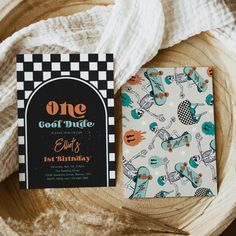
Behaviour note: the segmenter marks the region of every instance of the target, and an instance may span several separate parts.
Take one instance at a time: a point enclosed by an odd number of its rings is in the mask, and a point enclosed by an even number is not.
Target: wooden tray
[[[235,78],[236,70],[236,55],[231,53],[209,34],[205,33],[189,39],[171,48],[160,51],[156,57],[145,66],[163,67],[191,65],[196,66],[214,66],[214,83],[217,137],[217,156],[219,193],[217,197],[209,198],[181,198],[128,200],[123,198],[122,167],[122,150],[120,102],[119,92],[116,96],[116,119],[117,125],[116,129],[117,171],[117,187],[113,188],[61,189],[55,190],[58,194],[56,200],[54,194],[40,190],[19,191],[18,186],[18,174],[11,175],[7,180],[0,184],[0,215],[5,219],[9,217],[18,220],[32,222],[39,214],[52,208],[63,209],[80,212],[82,208],[86,212],[87,207],[81,207],[74,203],[82,200],[84,204],[111,211],[120,215],[126,213],[132,216],[144,219],[138,224],[143,227],[144,233],[157,233],[159,228],[161,232],[176,232],[172,228],[159,224],[156,220],[156,228],[146,227],[148,222],[153,222],[153,218],[177,228],[188,232],[192,235],[219,235],[232,221],[236,216],[236,209],[235,158],[236,152],[234,144],[236,140],[235,121],[236,82]],[[43,0],[26,1],[14,0],[1,0],[0,5],[0,41],[23,27],[39,20],[62,15],[66,15],[85,10],[97,5],[106,5],[114,2],[109,0],[67,1],[59,0],[55,1]],[[133,224],[133,233],[137,232]]]

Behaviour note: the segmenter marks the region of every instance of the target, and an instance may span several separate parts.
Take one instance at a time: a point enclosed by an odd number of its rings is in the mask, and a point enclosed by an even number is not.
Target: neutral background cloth
[[[18,169],[17,139],[16,88],[15,57],[17,53],[53,53],[98,52],[110,52],[114,53],[115,65],[115,90],[117,91],[125,82],[129,77],[137,72],[139,68],[157,54],[159,49],[169,47],[203,31],[209,31],[224,44],[233,51],[236,52],[236,30],[235,21],[236,3],[217,0],[213,0],[209,1],[205,0],[151,0],[147,1],[139,0],[117,0],[115,6],[103,7],[96,7],[88,11],[64,17],[59,17],[38,22],[23,29],[15,33],[0,44],[0,171],[0,181],[1,181]]]
[[[236,1],[232,0],[226,2],[218,0],[147,0],[118,0],[114,6],[104,7],[96,7],[88,11],[65,17],[59,17],[36,23],[17,32],[0,44],[0,177],[0,182],[16,170],[18,166],[16,108],[16,86],[15,57],[17,53],[46,53],[111,52],[115,54],[115,74],[116,92],[121,85],[145,63],[158,53],[159,48],[166,48],[203,31],[209,31],[226,46],[236,53],[236,28],[235,23]],[[131,226],[130,219],[126,221],[123,215],[119,217],[106,212],[100,214],[97,209],[88,209],[85,214],[64,211],[50,210],[46,213],[42,212],[31,224],[24,223],[9,219],[6,224],[0,217],[0,232],[6,235],[19,235],[10,230],[9,225],[18,232],[35,232],[45,234],[64,235],[69,232],[80,232],[93,233],[93,224],[103,235],[116,232],[118,224],[124,232]],[[213,201],[217,207],[210,207],[203,212],[206,217],[198,217],[188,227],[189,231],[200,227],[207,219],[211,219],[220,212],[221,218],[229,216],[221,214],[222,198],[229,204],[224,204],[225,212],[229,212],[235,201],[229,197],[235,188],[229,188],[225,186],[221,188],[220,196]],[[66,195],[60,195],[58,191],[50,190],[43,191],[53,198],[61,199]],[[83,205],[87,206],[75,198],[73,202],[77,210]],[[222,171],[227,169],[232,162],[228,162]],[[214,228],[219,222],[218,217],[214,222]],[[184,225],[189,224],[185,222],[190,215],[186,214]],[[145,228],[149,228],[149,222],[145,222]],[[160,224],[155,219],[155,227]],[[85,221],[86,227],[81,223]],[[54,222],[53,226],[48,222]],[[122,223],[123,218],[126,223]],[[137,227],[137,223],[132,226]]]

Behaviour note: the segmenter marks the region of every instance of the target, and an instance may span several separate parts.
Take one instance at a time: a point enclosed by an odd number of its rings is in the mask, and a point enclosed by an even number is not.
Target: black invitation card
[[[88,187],[115,186],[115,171],[114,98],[113,61],[113,54],[19,54],[17,58],[17,87],[18,109],[19,159],[19,172],[20,188],[47,188],[70,187]]]

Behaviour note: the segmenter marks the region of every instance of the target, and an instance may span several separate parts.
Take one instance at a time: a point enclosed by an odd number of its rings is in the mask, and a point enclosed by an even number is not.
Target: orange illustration
[[[141,84],[141,83],[144,79],[138,75],[134,75],[136,76],[132,76],[127,82],[128,84],[133,85]]]
[[[212,77],[213,73],[212,67],[208,67],[207,71],[207,75],[210,77]]]
[[[138,145],[141,141],[145,139],[142,135],[146,133],[147,132],[143,132],[134,130],[131,130],[127,131],[124,135],[124,140],[125,144],[129,145],[130,146],[134,146]]]

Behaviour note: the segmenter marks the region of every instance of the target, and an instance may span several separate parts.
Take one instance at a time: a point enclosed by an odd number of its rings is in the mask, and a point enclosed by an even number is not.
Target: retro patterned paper
[[[213,94],[212,71],[211,67],[193,67],[190,66],[182,68],[143,68],[138,72],[136,76],[131,77],[123,87],[121,96],[122,102],[123,146],[123,177],[125,189],[125,198],[132,198],[178,197],[183,196],[212,196],[217,194],[216,157]]]

